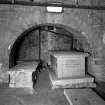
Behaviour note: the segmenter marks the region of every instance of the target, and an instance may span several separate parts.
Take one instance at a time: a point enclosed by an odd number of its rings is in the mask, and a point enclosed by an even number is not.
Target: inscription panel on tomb
[[[53,52],[53,55],[51,56],[55,57],[53,58],[57,60],[54,60],[58,62],[55,62],[53,66],[57,68],[53,68],[55,69],[55,74],[56,74],[58,78],[62,78],[65,77],[63,78],[68,77],[85,77],[85,57],[89,56],[88,55],[87,53],[79,52]],[[57,66],[54,66],[55,65]]]
[[[62,64],[59,65],[61,65],[59,69],[59,74],[61,75],[62,73],[62,77],[68,77],[81,76],[85,76],[85,65],[84,58],[80,57],[76,57],[72,56],[74,57],[62,57]]]
[[[63,58],[63,66],[62,75],[63,77],[67,77],[80,76],[84,76],[85,74],[85,68],[84,59],[83,59],[80,57],[70,57],[68,58]]]

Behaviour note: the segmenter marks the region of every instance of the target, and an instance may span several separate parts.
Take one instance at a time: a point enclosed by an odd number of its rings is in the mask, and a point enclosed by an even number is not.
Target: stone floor
[[[0,105],[69,105],[68,100],[67,102],[65,95],[64,97],[63,89],[52,89],[51,87],[49,78],[48,73],[47,71],[42,71],[41,74],[40,74],[35,87],[34,90],[34,94],[30,94],[30,91],[25,89],[17,88],[19,89],[13,88],[8,88],[8,84],[0,84]],[[97,83],[97,87],[93,89],[95,90],[93,91],[96,91],[105,101],[105,83]]]
[[[29,94],[31,93],[27,90],[23,89],[14,89],[14,88],[12,89],[8,88],[8,84],[4,84],[0,85],[0,105],[69,105],[68,100],[67,102],[66,98],[63,93],[63,89],[51,89],[51,87],[49,79],[48,72],[46,71],[42,71],[38,79],[34,90],[35,90],[34,94]]]

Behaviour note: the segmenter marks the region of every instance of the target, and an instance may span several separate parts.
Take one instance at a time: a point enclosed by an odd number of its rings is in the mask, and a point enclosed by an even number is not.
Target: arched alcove
[[[28,46],[29,48],[31,47],[31,43],[37,44],[39,46],[37,47],[34,46],[35,49],[28,52],[32,52],[35,51],[35,55],[37,56],[36,58],[28,56],[28,58],[32,58],[30,59],[24,59],[23,61],[33,61],[38,60],[44,58],[42,59],[47,59],[43,57],[41,58],[41,54],[42,56],[45,52],[47,54],[44,55],[50,54],[49,53],[48,51],[53,50],[64,50],[68,51],[69,50],[74,50],[79,51],[90,52],[91,54],[91,49],[87,40],[81,33],[75,30],[70,27],[59,24],[42,24],[38,25],[31,27],[25,31],[20,35],[17,38],[14,42],[12,46],[11,47],[10,53],[9,56],[9,68],[10,68],[18,64],[18,62],[20,58],[19,57],[21,56],[19,56],[23,43],[29,43],[25,46],[30,45]],[[46,46],[45,48],[43,47],[45,43],[42,42],[47,42],[48,45],[50,43],[50,47]],[[47,39],[44,40],[44,36],[47,36]],[[36,38],[30,36],[32,36],[32,35],[36,37]],[[30,53],[27,55],[31,55]],[[54,44],[54,45],[52,44],[53,42]],[[47,48],[49,48],[49,49],[45,49]],[[44,50],[46,51],[44,52],[43,52]],[[50,40],[50,42],[48,41]],[[24,51],[26,51],[25,49]],[[45,50],[49,50],[47,51]],[[50,36],[50,39],[49,38]],[[55,40],[57,41],[54,41]],[[23,60],[20,60],[21,61]]]

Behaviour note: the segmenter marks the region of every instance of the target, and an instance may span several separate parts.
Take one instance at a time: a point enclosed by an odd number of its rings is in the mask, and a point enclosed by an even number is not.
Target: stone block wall
[[[38,48],[39,44],[39,39],[38,32],[36,29],[36,31],[31,33],[24,37],[25,38],[21,41],[19,41],[23,43],[20,45],[20,47],[18,57],[17,61],[18,60],[28,60],[35,59],[39,59],[39,46]]]
[[[15,53],[19,53],[17,55],[17,62],[22,61],[27,61],[38,60],[39,58],[39,52],[40,54],[40,59],[42,59],[46,61],[47,62],[48,62],[51,49],[52,50],[62,51],[65,50],[63,51],[67,50],[65,51],[71,50],[72,39],[65,36],[62,36],[58,34],[50,33],[52,32],[42,31],[40,29],[40,43],[39,40],[39,30],[35,29],[37,30],[35,30],[24,37],[23,40],[20,41],[20,44],[18,44],[19,46],[15,52]],[[39,51],[40,48],[40,53]],[[15,55],[14,57],[16,57]]]

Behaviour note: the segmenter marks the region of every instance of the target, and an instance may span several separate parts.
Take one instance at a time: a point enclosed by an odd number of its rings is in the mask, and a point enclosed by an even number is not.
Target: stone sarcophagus
[[[12,71],[10,75],[10,83],[9,87],[14,87],[18,88],[25,87],[32,88],[33,85],[32,80],[32,71],[19,70],[17,71]]]
[[[89,55],[88,53],[80,52],[71,52],[67,51],[65,52],[63,51],[59,52],[53,51],[51,55],[51,66],[49,71],[49,75],[52,87],[53,88],[77,88],[96,87],[96,84],[94,82],[94,77],[93,77],[86,73],[86,64],[89,62],[86,62],[86,57],[90,56]]]
[[[58,52],[54,51],[53,53],[52,51],[51,58],[51,67],[52,69],[55,73],[57,77],[57,78],[61,78],[76,77],[85,77],[85,65],[86,67],[85,62],[85,58],[89,56],[89,55],[88,53],[78,52],[63,52],[65,51]]]
[[[18,88],[33,88],[32,76],[32,72],[35,71],[35,70],[37,66],[38,62],[32,62],[28,63],[24,63],[20,65],[18,65],[10,70],[9,72],[10,76],[10,81],[9,79],[10,82],[9,87],[11,87],[15,88],[13,87]]]

